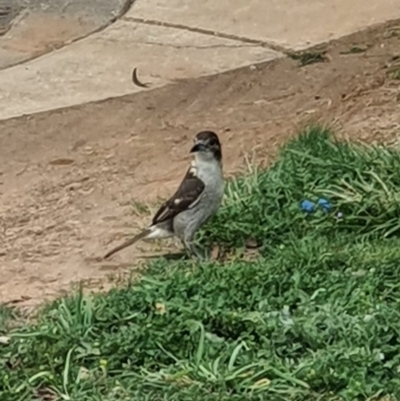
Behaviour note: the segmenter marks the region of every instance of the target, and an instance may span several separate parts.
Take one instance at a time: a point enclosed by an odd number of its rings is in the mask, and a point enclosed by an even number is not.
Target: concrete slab
[[[201,28],[237,36],[273,43],[291,49],[298,50],[355,32],[373,24],[384,22],[391,19],[400,18],[400,5],[399,0],[382,0],[376,1],[354,0],[220,0],[137,0],[125,17],[132,18],[137,18],[161,21],[173,24],[180,24],[193,28]]]
[[[282,55],[267,48],[197,33],[184,31],[177,29],[118,21],[108,29],[35,60],[5,70],[0,73],[0,119],[65,107],[127,94],[142,90],[132,84],[131,77],[133,67],[137,67],[142,81],[151,82],[153,87],[162,85],[177,79],[197,77],[216,73],[280,57]]]
[[[6,0],[0,0],[0,69],[40,56],[60,47],[67,43],[86,36],[109,25],[114,19],[124,14],[134,0]]]
[[[133,6],[123,19],[100,32],[29,62],[0,71],[0,119],[76,105],[132,93],[143,90],[132,84],[131,75],[133,67],[138,67],[141,78],[156,87],[181,78],[195,78],[281,57],[282,53],[267,48],[273,43],[276,49],[302,49],[364,28],[368,25],[400,17],[399,0],[381,0],[377,2],[358,0],[267,0],[204,0],[200,2],[193,0],[136,0]],[[32,35],[30,34],[15,47],[7,47],[7,54],[0,50],[4,64],[10,61],[7,57],[18,58]],[[37,24],[39,30],[50,25],[42,22]],[[53,26],[63,26],[55,21]],[[41,0],[30,0],[39,4]],[[4,38],[12,34],[11,30]]]

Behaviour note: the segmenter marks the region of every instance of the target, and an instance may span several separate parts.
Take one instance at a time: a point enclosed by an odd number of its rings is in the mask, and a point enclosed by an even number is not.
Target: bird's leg
[[[183,242],[186,249],[187,249],[191,256],[193,256],[200,260],[205,260],[206,258],[206,256],[205,255],[201,253],[192,240],[185,239]]]
[[[186,256],[186,257],[190,257],[191,255],[188,247],[183,239],[181,239],[179,240],[184,250],[184,252]]]

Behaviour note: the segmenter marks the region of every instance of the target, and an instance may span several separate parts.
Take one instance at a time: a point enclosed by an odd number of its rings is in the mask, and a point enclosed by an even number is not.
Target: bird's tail
[[[134,237],[126,241],[125,242],[109,251],[104,257],[105,260],[114,254],[132,245],[138,241],[148,236],[152,231],[149,229],[145,229]]]

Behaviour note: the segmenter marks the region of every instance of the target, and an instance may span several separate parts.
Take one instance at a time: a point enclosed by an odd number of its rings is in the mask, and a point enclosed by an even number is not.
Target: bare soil
[[[108,283],[108,276],[128,272],[142,257],[159,251],[159,245],[141,243],[116,255],[107,264],[99,259],[106,250],[148,223],[150,216],[142,211],[142,204],[151,204],[170,194],[181,179],[189,159],[188,152],[193,136],[201,129],[212,129],[219,133],[223,143],[226,176],[236,173],[242,168],[244,155],[255,152],[262,161],[271,162],[279,146],[310,121],[329,124],[343,137],[370,142],[396,143],[400,132],[400,80],[393,79],[400,64],[400,23],[393,22],[325,45],[328,61],[300,67],[299,61],[287,58],[210,77],[181,82],[162,88],[120,98],[0,122],[0,301],[5,303],[34,304],[69,290],[71,284],[80,280],[89,280],[93,289],[101,289]],[[167,243],[163,249],[177,249],[175,245]]]

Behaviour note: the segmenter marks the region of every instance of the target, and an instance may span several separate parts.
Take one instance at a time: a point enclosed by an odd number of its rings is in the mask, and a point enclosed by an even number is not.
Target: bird
[[[214,131],[205,131],[197,132],[190,153],[195,156],[176,192],[166,201],[159,208],[148,227],[135,236],[109,251],[104,257],[105,259],[143,239],[161,239],[175,236],[179,239],[190,255],[200,259],[204,259],[194,243],[195,236],[199,229],[211,218],[215,215],[222,202],[224,191],[224,182],[222,160],[222,147],[218,136]]]

